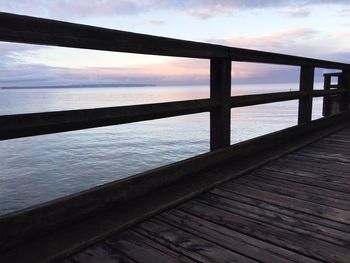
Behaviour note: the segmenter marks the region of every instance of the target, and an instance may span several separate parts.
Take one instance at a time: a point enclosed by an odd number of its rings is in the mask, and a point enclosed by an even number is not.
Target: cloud
[[[296,17],[294,18],[306,17],[310,15],[310,9],[305,7],[299,7],[297,8],[293,8],[282,11],[280,12],[283,14],[288,17]]]
[[[186,1],[172,0],[146,0],[142,1],[136,0],[102,0],[98,1],[76,0],[52,0],[48,1],[44,0],[24,0],[18,1],[0,0],[0,4],[2,12],[11,12],[35,16],[39,16],[65,20],[90,17],[103,16],[126,15],[132,15],[159,10],[167,11],[171,10],[180,12],[186,15],[191,15],[200,19],[206,19],[216,15],[228,14],[234,11],[245,9],[280,8],[293,8],[297,9],[301,6],[322,5],[328,4],[335,5],[344,5],[349,4],[349,0],[335,0],[331,1],[321,0],[190,0]],[[302,13],[299,9],[299,15]]]
[[[40,64],[16,64],[16,66],[10,67],[0,67],[0,86],[13,86],[54,85],[85,84],[108,83],[122,83],[126,84],[137,83],[155,84],[162,85],[185,85],[208,84],[209,80],[209,60],[181,59],[173,59],[166,63],[155,63],[126,67],[114,67],[104,68],[100,67],[78,68],[53,67]]]
[[[319,41],[320,32],[312,29],[306,28],[294,28],[283,31],[273,32],[268,34],[257,36],[235,36],[225,39],[212,39],[210,42],[236,47],[261,50],[266,51],[284,53],[288,53],[293,55],[306,56],[318,55],[326,50],[321,46],[327,44],[323,41]]]
[[[213,17],[213,14],[212,14],[205,12],[188,11],[184,13],[186,14],[185,15],[197,18],[203,20],[205,20]]]
[[[160,25],[164,25],[165,23],[165,21],[161,20],[149,20],[145,22],[149,23],[148,24],[160,26]]]
[[[145,6],[138,1],[128,0],[120,0],[116,1],[112,0],[88,1],[84,0],[64,0],[66,1],[58,0],[52,0],[48,1],[44,0],[29,0],[15,1],[0,0],[0,4],[2,8],[2,12],[11,12],[35,16],[39,16],[67,20],[74,18],[119,15],[133,15],[145,11]]]

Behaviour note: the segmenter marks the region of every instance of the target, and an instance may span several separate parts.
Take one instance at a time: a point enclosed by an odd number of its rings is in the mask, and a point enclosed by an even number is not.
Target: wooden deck
[[[131,228],[68,258],[64,262],[191,262],[262,262],[350,262],[350,128],[346,128],[299,150],[269,163],[258,169],[237,179],[231,180],[214,189]]]

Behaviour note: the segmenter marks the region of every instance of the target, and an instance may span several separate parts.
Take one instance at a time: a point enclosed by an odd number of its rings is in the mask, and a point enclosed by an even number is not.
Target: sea
[[[156,120],[46,135],[0,141],[0,216],[13,212],[123,178],[148,170],[189,158],[209,151],[209,112]],[[165,86],[143,87],[60,88],[20,89],[0,89],[0,115],[80,109],[176,101],[209,98],[209,85],[201,86]],[[266,104],[232,109],[231,130],[231,143],[233,144],[292,126],[297,124],[298,100]],[[257,94],[271,92],[298,91],[298,83],[287,84],[237,84],[232,86],[232,95]],[[313,120],[322,116],[322,98],[314,98],[313,109]],[[322,89],[322,83],[316,83],[315,88]]]

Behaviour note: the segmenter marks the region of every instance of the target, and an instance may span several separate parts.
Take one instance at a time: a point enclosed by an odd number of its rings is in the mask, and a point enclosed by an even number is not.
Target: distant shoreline
[[[70,88],[110,88],[129,87],[154,87],[158,85],[152,84],[86,84],[84,85],[67,85],[47,86],[22,86],[4,87],[0,87],[0,89],[8,90],[11,89],[51,89]]]

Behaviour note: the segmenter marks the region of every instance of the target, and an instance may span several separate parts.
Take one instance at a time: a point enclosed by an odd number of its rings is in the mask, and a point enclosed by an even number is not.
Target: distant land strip
[[[47,86],[20,86],[4,87],[0,87],[0,89],[41,89],[68,88],[104,88],[108,87],[112,88],[119,87],[152,87],[157,86],[154,84],[83,84],[79,85],[67,85]]]

